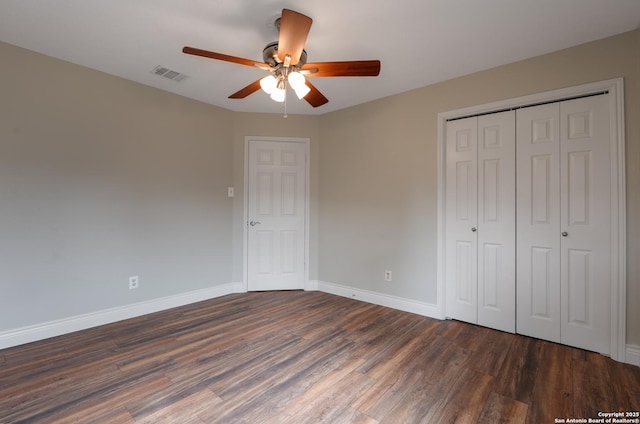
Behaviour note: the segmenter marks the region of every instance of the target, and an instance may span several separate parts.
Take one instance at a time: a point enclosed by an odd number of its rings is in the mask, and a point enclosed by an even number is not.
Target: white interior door
[[[517,206],[518,212],[517,235],[517,333],[553,341],[606,354],[610,353],[611,295],[611,225],[609,213],[611,204],[610,143],[609,101],[606,94],[527,108],[517,110]]]
[[[304,289],[305,273],[306,161],[306,144],[298,142],[257,140],[249,140],[248,145],[247,274],[248,291],[277,290]]]
[[[477,228],[478,272],[478,324],[507,332],[515,332],[516,320],[515,219],[515,111],[507,111],[478,117],[478,210]]]
[[[504,331],[515,332],[515,141],[515,118],[513,110],[500,113],[451,121],[447,122],[446,231],[447,235],[446,250],[446,316]]]
[[[517,157],[516,161],[517,179],[517,333],[560,343],[560,312],[561,308],[560,287],[560,138],[559,103],[517,109]]]
[[[561,339],[562,343],[606,354],[610,352],[611,289],[611,262],[610,207],[611,203],[610,184],[610,147],[609,104],[607,95],[599,95],[560,103],[561,134],[560,147],[561,249]]]
[[[478,310],[477,259],[477,204],[478,200],[477,175],[477,116],[447,122],[446,179],[446,268],[446,316],[472,323],[477,323]]]

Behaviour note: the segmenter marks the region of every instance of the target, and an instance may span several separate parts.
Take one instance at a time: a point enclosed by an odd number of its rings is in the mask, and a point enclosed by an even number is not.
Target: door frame
[[[304,221],[305,219],[304,232],[304,290],[311,290],[309,278],[309,266],[310,202],[310,162],[309,158],[310,152],[310,138],[285,137],[245,136],[244,149],[244,170],[243,203],[243,290],[244,292],[248,292],[248,238],[249,234],[248,227],[249,193],[249,145],[251,141],[302,143],[305,145],[305,197],[304,202],[305,206]]]
[[[610,124],[611,180],[611,205],[610,209],[611,223],[611,358],[626,363],[626,215],[624,97],[623,77],[529,95],[440,113],[438,115],[437,157],[438,163],[437,197],[438,201],[437,216],[437,313],[442,319],[447,316],[445,307],[446,273],[445,263],[446,219],[445,201],[446,189],[446,121],[453,119],[501,111],[607,92],[609,96]]]

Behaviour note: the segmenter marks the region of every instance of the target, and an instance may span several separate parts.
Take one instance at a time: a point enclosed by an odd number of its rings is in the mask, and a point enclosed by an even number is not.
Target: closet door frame
[[[578,97],[607,92],[609,96],[610,129],[611,187],[611,203],[610,207],[611,225],[611,358],[621,362],[626,362],[626,206],[625,181],[624,91],[623,78],[608,80],[550,91],[439,113],[438,118],[438,211],[437,305],[438,315],[442,318],[447,317],[446,308],[446,203],[446,124],[448,120],[519,108],[543,103],[560,101]]]

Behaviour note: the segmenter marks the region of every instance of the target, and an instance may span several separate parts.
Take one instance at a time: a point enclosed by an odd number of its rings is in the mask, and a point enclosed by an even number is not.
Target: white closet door
[[[610,136],[608,95],[601,95],[562,102],[560,106],[561,132],[561,183],[560,187],[561,207],[561,323],[562,343],[606,354],[610,352],[611,285],[610,280],[611,254],[610,223]]]
[[[472,323],[477,323],[477,230],[477,189],[477,117],[448,121],[447,126],[446,225],[446,315],[452,318]]]
[[[478,117],[478,224],[477,238],[478,260],[478,324],[508,332],[515,332],[516,277],[515,272],[515,145],[515,111],[507,111]]]
[[[560,342],[560,208],[560,146],[559,103],[524,108],[517,110],[517,155],[516,159],[517,181],[517,333],[556,342]]]
[[[517,333],[557,342],[606,354],[610,352],[611,283],[610,196],[610,162],[609,151],[610,129],[607,95],[584,98],[517,110]]]

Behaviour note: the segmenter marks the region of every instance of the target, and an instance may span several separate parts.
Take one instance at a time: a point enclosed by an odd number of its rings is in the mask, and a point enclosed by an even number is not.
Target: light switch
[[[228,197],[234,197],[234,187],[228,187]]]

